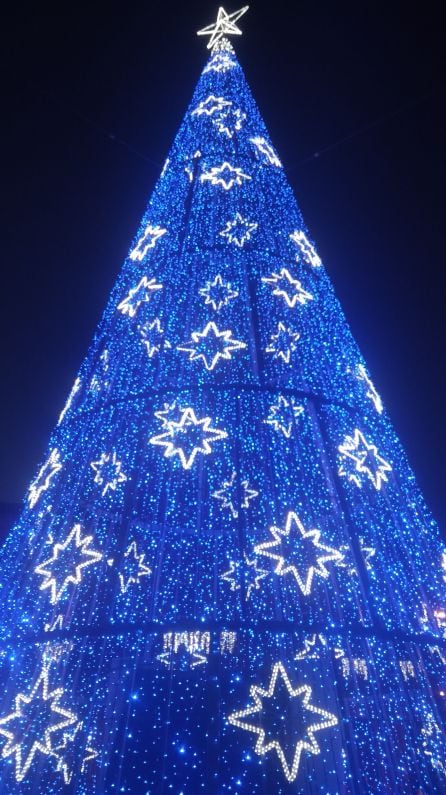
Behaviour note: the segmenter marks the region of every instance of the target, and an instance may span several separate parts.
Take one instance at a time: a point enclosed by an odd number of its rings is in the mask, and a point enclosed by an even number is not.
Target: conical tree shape
[[[26,497],[24,510],[1,552],[0,745],[1,793],[207,793],[421,793],[445,791],[446,600],[439,535],[348,327],[231,46],[225,40],[215,47],[205,68],[41,466]]]

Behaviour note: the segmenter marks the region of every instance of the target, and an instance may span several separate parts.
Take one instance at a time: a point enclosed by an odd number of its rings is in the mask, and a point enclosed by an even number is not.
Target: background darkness
[[[3,201],[0,353],[3,373],[0,410],[0,502],[13,503],[20,501],[44,454],[47,441],[72,384],[205,61],[205,40],[194,33],[215,19],[218,3],[191,0],[186,3],[148,0],[144,3],[21,4],[2,22],[3,90],[1,135]],[[233,39],[240,60],[309,227],[333,281],[349,321],[435,517],[446,529],[444,401],[446,397],[444,259],[445,116],[441,58],[444,47],[444,28],[440,21],[440,4],[396,2],[284,2],[265,4],[255,0],[241,22],[244,36]],[[230,2],[226,9],[231,13],[243,4]]]

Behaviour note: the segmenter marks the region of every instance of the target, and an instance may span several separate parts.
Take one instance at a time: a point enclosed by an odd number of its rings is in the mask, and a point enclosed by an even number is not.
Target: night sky
[[[20,502],[45,452],[46,445],[89,343],[207,56],[205,41],[194,32],[215,19],[217,2],[152,2],[142,3],[20,4],[2,23],[3,78],[2,125],[2,285],[0,346],[3,375],[0,408],[0,502]],[[443,407],[446,398],[444,257],[445,133],[444,94],[441,70],[444,35],[439,4],[360,2],[254,2],[240,23],[245,33],[232,41],[304,215],[356,337],[435,517],[446,528],[445,470],[446,430]]]

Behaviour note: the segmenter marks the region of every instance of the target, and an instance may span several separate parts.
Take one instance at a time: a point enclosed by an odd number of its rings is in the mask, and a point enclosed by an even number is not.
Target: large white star
[[[320,543],[321,532],[317,529],[306,530],[296,513],[290,511],[287,516],[284,530],[276,526],[268,528],[274,540],[259,544],[253,548],[256,554],[263,555],[277,561],[275,573],[281,576],[293,574],[302,593],[306,596],[310,594],[315,575],[325,579],[329,578],[329,572],[325,564],[331,561],[338,561],[342,559],[342,553],[335,549]],[[309,563],[308,558],[315,562]]]
[[[52,734],[78,722],[78,718],[72,712],[61,707],[60,702],[64,692],[62,687],[49,691],[49,666],[44,666],[29,694],[18,693],[15,699],[15,710],[5,717],[0,719],[0,735],[6,738],[7,742],[2,751],[2,758],[15,755],[15,779],[20,783],[25,777],[37,752],[51,757],[55,756],[52,740]]]
[[[231,359],[232,352],[246,347],[246,343],[234,339],[230,330],[219,331],[215,323],[211,320],[201,332],[191,332],[191,342],[176,347],[178,350],[188,352],[190,361],[202,359],[205,367],[209,371],[213,370],[220,358],[227,360]]]
[[[290,273],[286,268],[282,268],[280,273],[272,273],[270,277],[262,277],[262,283],[270,284],[273,289],[272,294],[278,297],[282,297],[286,305],[291,308],[295,307],[297,303],[304,305],[309,301],[313,300],[313,296],[302,287],[301,282],[293,278]]]
[[[356,428],[352,436],[346,435],[344,441],[338,448],[340,455],[341,462],[338,471],[339,475],[355,483],[358,487],[362,487],[362,481],[361,474],[369,478],[376,490],[380,490],[383,482],[387,482],[388,478],[386,473],[392,471],[392,467],[383,457],[378,454],[377,447],[373,444],[368,442],[360,430]],[[355,470],[351,470],[346,466],[347,462],[353,463]]]
[[[244,180],[252,180],[251,176],[245,174],[240,167],[235,167],[226,161],[220,166],[213,167],[203,173],[200,178],[201,182],[209,181],[213,185],[219,185],[224,188],[225,191],[229,190],[235,185],[240,186]]]
[[[94,536],[86,536],[82,538],[82,529],[80,524],[75,524],[63,543],[54,543],[51,557],[34,568],[35,573],[45,578],[40,586],[40,590],[50,589],[50,601],[52,605],[59,601],[70,583],[77,585],[81,582],[83,569],[100,561],[104,555],[90,547]]]
[[[276,751],[285,776],[288,782],[293,782],[298,774],[301,755],[304,750],[316,755],[320,753],[320,747],[315,737],[315,732],[337,725],[338,720],[335,715],[310,703],[312,695],[312,688],[305,684],[293,688],[285,668],[281,662],[276,662],[273,666],[270,681],[267,690],[256,685],[250,686],[250,695],[254,702],[252,706],[229,715],[228,720],[230,724],[247,731],[254,732],[257,736],[255,752],[262,756],[272,750]],[[268,708],[273,716],[276,711],[277,698],[276,685],[278,690],[285,686],[289,699],[299,698],[303,719],[307,712],[309,723],[301,726],[297,720],[295,727],[289,724],[285,727],[288,735],[292,734],[294,729],[297,737],[291,762],[287,761],[281,741],[273,738],[274,727],[267,726]],[[253,722],[247,719],[253,715],[257,716]],[[263,712],[262,718],[260,722],[259,717]],[[271,701],[264,704],[269,698]]]
[[[231,14],[228,14],[223,7],[219,7],[216,22],[198,31],[196,35],[205,35],[210,37],[207,48],[210,49],[219,41],[227,35],[241,35],[242,31],[235,24],[247,11],[250,6],[246,6]]]
[[[227,438],[228,433],[211,427],[211,417],[205,417],[201,419],[197,418],[192,408],[182,409],[182,415],[179,422],[170,421],[166,428],[165,432],[149,439],[151,444],[165,447],[164,457],[169,458],[175,455],[179,457],[183,469],[191,469],[198,452],[207,455],[212,453],[211,442]]]

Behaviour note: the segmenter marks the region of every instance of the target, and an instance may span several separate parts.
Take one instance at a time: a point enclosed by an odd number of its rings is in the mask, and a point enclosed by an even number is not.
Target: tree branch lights
[[[228,720],[230,724],[246,731],[252,732],[257,735],[255,750],[257,754],[262,756],[271,751],[275,751],[281,764],[287,782],[294,782],[298,775],[301,756],[304,751],[316,755],[320,753],[320,747],[314,733],[333,727],[338,724],[338,718],[333,714],[311,703],[312,695],[312,688],[305,684],[293,688],[285,668],[282,662],[276,662],[273,666],[270,681],[267,690],[256,685],[250,686],[250,695],[253,700],[254,704],[246,709],[230,714]],[[274,728],[264,724],[264,715],[271,708],[265,702],[277,698],[278,682],[285,686],[289,699],[299,699],[303,717],[301,725],[296,725],[296,732],[297,736],[291,760],[287,760],[284,750],[280,741],[274,737]],[[259,717],[251,723],[253,714]],[[258,718],[262,717],[262,725],[258,725]]]
[[[287,516],[284,530],[274,525],[270,528],[270,532],[273,537],[272,541],[264,542],[255,546],[253,551],[258,555],[262,555],[278,561],[274,572],[280,576],[292,574],[304,596],[308,596],[311,592],[313,581],[315,576],[325,579],[329,578],[329,571],[326,567],[326,563],[342,561],[343,556],[341,552],[320,542],[321,533],[318,529],[306,530],[295,512],[289,512]]]

